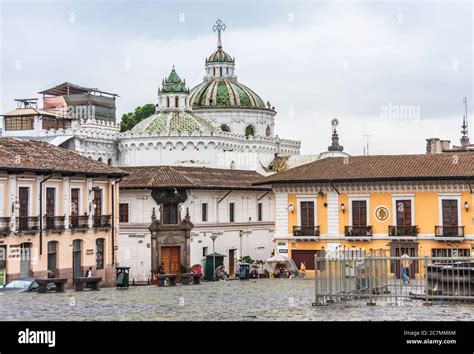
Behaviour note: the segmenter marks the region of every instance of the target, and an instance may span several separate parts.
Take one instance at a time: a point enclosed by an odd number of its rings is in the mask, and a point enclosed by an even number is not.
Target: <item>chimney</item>
[[[441,147],[442,151],[445,151],[450,150],[450,140],[441,140]]]
[[[430,139],[426,139],[427,143],[426,148],[426,153],[431,154],[441,153],[442,151],[442,146],[441,142],[439,138],[428,138]]]

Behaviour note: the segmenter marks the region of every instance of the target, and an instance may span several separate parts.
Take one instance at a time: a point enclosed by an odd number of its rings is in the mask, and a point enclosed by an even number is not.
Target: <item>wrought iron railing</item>
[[[0,234],[5,235],[9,234],[11,230],[10,225],[10,217],[0,217]]]
[[[45,230],[54,231],[61,231],[65,229],[65,216],[44,216],[44,221],[43,219],[44,224],[44,228]]]
[[[293,229],[293,236],[320,236],[320,226],[294,226]]]
[[[370,225],[363,225],[359,226],[357,225],[355,226],[351,225],[349,226],[345,226],[345,236],[353,236],[357,237],[372,236],[372,226]]]
[[[39,231],[39,217],[35,216],[33,217],[27,216],[29,217],[16,217],[16,225],[17,231],[24,232],[34,232]]]
[[[464,226],[435,226],[435,236],[438,237],[464,237]]]
[[[72,230],[87,230],[89,227],[89,216],[87,215],[74,215],[69,217],[69,228]]]
[[[111,215],[102,215],[98,216],[93,216],[93,227],[96,228],[111,228]]]
[[[389,236],[417,236],[419,231],[419,229],[417,225],[413,225],[401,226],[390,225],[388,228],[388,232]]]

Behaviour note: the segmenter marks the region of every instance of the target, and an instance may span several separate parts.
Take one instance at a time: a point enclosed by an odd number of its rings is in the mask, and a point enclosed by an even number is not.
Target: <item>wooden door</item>
[[[229,270],[228,272],[230,276],[233,276],[235,273],[235,249],[230,249],[229,252]]]
[[[313,227],[315,226],[314,219],[314,202],[302,202],[300,203],[301,213],[301,226],[304,227]]]
[[[99,217],[102,215],[102,190],[100,189],[95,189],[94,192],[94,202],[96,206],[94,212],[94,216]]]
[[[53,217],[55,216],[55,192],[56,192],[55,188],[46,188],[46,229],[50,229],[54,228],[54,221]]]
[[[180,246],[168,246],[166,247],[161,247],[161,261],[164,265],[164,270],[166,274],[180,274]]]
[[[78,188],[75,188],[71,189],[71,211],[70,215],[73,216],[78,216],[79,214],[79,199],[80,189]]]
[[[367,225],[367,212],[366,201],[352,201],[352,226],[359,227],[366,227]]]
[[[400,227],[407,226],[411,226],[412,221],[411,218],[411,200],[397,200],[396,205],[397,205],[396,216],[396,220],[397,224],[396,225]]]
[[[442,200],[442,208],[443,232],[443,236],[457,236],[458,232],[457,228],[458,224],[458,215],[457,200]]]
[[[28,229],[28,219],[27,219],[29,215],[29,187],[19,187],[19,218],[20,216],[19,222],[19,226],[20,230],[24,230]]]

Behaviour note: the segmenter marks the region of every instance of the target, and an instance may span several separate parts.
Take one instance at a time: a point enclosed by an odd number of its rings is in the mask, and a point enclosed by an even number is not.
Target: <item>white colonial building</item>
[[[151,276],[150,270],[156,270],[158,265],[164,263],[165,272],[175,271],[176,264],[184,264],[184,260],[179,255],[179,243],[170,238],[168,244],[158,245],[158,238],[166,239],[179,233],[181,221],[187,216],[191,226],[188,233],[190,254],[189,265],[199,264],[204,266],[205,256],[214,252],[224,255],[224,265],[230,274],[235,274],[240,256],[248,256],[255,260],[264,260],[272,255],[273,247],[274,219],[274,195],[268,187],[255,187],[251,184],[263,177],[253,171],[187,167],[158,166],[156,167],[131,167],[122,169],[129,174],[121,184],[119,213],[120,217],[120,242],[119,257],[121,265],[131,267],[131,278],[137,281],[147,281]],[[158,219],[163,228],[163,235],[152,236],[150,229],[152,217]],[[176,250],[175,259],[163,255]],[[216,236],[215,243],[212,242],[212,236]]]

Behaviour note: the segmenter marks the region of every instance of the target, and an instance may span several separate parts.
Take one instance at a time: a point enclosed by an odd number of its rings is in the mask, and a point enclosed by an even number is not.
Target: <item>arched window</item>
[[[216,69],[214,66],[213,71],[213,76],[216,76],[216,70],[214,69]]]
[[[246,137],[253,136],[255,135],[255,129],[253,125],[250,125],[246,127],[245,132]]]
[[[271,136],[271,130],[270,126],[267,126],[266,131],[266,135],[267,137]]]
[[[220,67],[220,77],[224,76],[223,75],[222,67]]]
[[[230,168],[231,169],[235,169],[236,167],[235,161],[231,161]]]
[[[111,166],[112,166],[112,158],[109,158],[107,162],[108,165]]]
[[[179,108],[179,98],[177,95],[175,98],[175,108]]]
[[[167,101],[167,108],[171,107],[170,106],[170,98],[168,97],[166,97]]]
[[[103,162],[102,158],[100,156],[98,159],[99,162]]]
[[[225,124],[222,124],[220,127],[222,131],[227,132],[231,132],[231,130],[229,126]]]
[[[102,238],[98,238],[100,239],[96,239],[96,269],[103,269],[104,267],[104,241],[106,241]]]
[[[226,67],[226,75],[230,74],[229,73],[229,69],[230,68]]]

